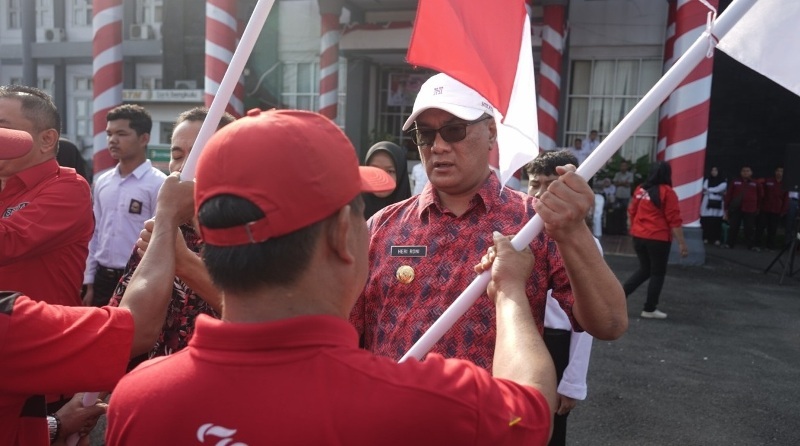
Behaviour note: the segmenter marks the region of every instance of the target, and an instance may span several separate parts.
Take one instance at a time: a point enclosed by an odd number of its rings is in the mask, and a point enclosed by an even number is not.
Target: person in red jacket
[[[761,250],[754,246],[755,236],[755,220],[759,210],[763,192],[760,184],[752,178],[752,168],[746,165],[741,168],[740,177],[730,182],[724,199],[725,211],[724,219],[729,221],[728,243],[721,247],[726,248],[733,248],[737,239],[740,227],[743,222],[745,241],[748,249],[759,251]]]
[[[763,242],[762,246],[767,249],[775,249],[775,237],[779,223],[786,214],[788,210],[788,191],[785,189],[783,181],[783,167],[777,167],[774,172],[774,176],[763,181],[763,200],[761,201],[760,212],[757,218],[756,231],[756,245],[760,244],[764,232],[766,229],[766,237]]]
[[[682,229],[682,223],[677,196],[671,186],[671,166],[665,162],[657,162],[651,168],[647,180],[636,188],[628,209],[631,224],[630,233],[633,237],[634,246],[639,262],[639,269],[625,281],[623,286],[626,297],[633,293],[641,284],[650,279],[647,291],[647,299],[640,317],[652,319],[665,319],[667,314],[657,310],[660,294],[664,283],[671,243],[673,237],[678,240],[681,257],[687,257],[688,251]]]

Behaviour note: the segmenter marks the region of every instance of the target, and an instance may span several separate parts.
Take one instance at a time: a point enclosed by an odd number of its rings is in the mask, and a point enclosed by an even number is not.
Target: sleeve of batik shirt
[[[137,247],[134,246],[132,253],[126,266],[123,274],[109,302],[110,306],[118,307],[134,273],[141,259],[138,254]]]
[[[552,291],[552,296],[567,315],[569,319],[574,331],[579,332],[584,331],[575,318],[572,310],[574,302],[574,298],[569,280],[564,263],[554,240],[549,237],[545,236],[546,250],[548,256],[549,276],[549,287]],[[588,249],[594,249],[591,245]]]

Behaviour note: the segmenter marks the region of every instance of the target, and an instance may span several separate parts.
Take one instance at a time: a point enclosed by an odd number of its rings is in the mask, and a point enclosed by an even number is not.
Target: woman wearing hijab
[[[723,203],[724,195],[727,188],[727,183],[720,175],[717,167],[712,167],[709,176],[703,180],[703,194],[700,212],[700,220],[702,228],[704,243],[712,243],[718,247],[722,241],[722,224],[724,212]]]
[[[671,186],[671,166],[665,162],[657,162],[652,166],[647,180],[637,188],[628,209],[631,225],[630,233],[633,237],[634,248],[639,261],[639,269],[622,285],[627,296],[634,292],[641,284],[650,279],[647,291],[647,299],[640,317],[652,319],[665,319],[668,315],[656,309],[664,282],[672,238],[674,237],[678,240],[681,257],[687,257],[688,251],[681,226],[682,222],[678,205],[678,198]]]
[[[410,180],[407,171],[406,150],[389,141],[377,142],[370,148],[365,157],[365,165],[380,168],[388,173],[396,182],[396,187],[393,191],[379,194],[363,193],[365,204],[365,218],[368,219],[379,210],[389,205],[411,197]]]

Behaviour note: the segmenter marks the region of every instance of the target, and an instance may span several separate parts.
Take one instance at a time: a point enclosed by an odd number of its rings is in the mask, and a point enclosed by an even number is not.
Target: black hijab
[[[368,219],[379,210],[391,204],[410,198],[411,194],[410,182],[407,170],[406,150],[394,143],[387,141],[383,141],[377,143],[370,148],[366,155],[364,164],[367,165],[370,159],[376,152],[381,151],[385,152],[390,155],[395,165],[397,181],[396,187],[392,193],[386,197],[382,198],[378,197],[371,193],[362,193],[365,204],[365,218]]]
[[[651,201],[656,208],[661,208],[661,204],[659,190],[659,186],[663,184],[670,186],[672,185],[671,178],[671,167],[669,163],[662,161],[658,161],[651,165],[649,174],[646,180],[641,187],[647,191]]]
[[[724,180],[720,174],[719,169],[718,167],[717,170],[717,175],[712,177],[711,170],[709,170],[709,174],[706,179],[707,179],[708,188],[709,187],[713,187],[718,185],[725,181]],[[714,166],[712,166],[713,170]]]

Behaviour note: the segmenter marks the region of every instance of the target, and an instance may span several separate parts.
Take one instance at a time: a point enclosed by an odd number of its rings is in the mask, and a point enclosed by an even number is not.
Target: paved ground
[[[595,341],[590,365],[588,399],[577,406],[569,420],[568,443],[574,445],[799,445],[800,439],[800,271],[778,283],[782,267],[778,263],[767,275],[762,272],[779,252],[752,253],[743,249],[725,250],[711,246],[706,251],[706,265],[693,267],[670,266],[659,309],[669,314],[668,319],[661,321],[646,320],[639,317],[645,298],[644,285],[629,298],[629,330],[621,339],[613,342]],[[629,238],[603,236],[607,261],[622,282],[637,267],[636,258],[631,256]],[[795,270],[800,268],[800,254],[796,254]]]

